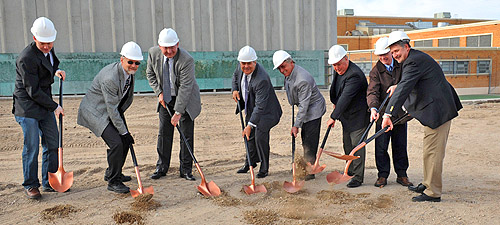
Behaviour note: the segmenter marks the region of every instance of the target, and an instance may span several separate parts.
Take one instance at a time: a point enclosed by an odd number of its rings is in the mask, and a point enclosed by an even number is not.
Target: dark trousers
[[[354,176],[352,179],[356,180],[362,183],[364,179],[365,159],[366,151],[364,146],[353,155],[361,157],[359,159],[353,160],[348,170],[348,175]],[[362,128],[351,132],[347,132],[343,128],[343,146],[345,154],[349,154],[358,144],[363,134],[367,127]]]
[[[259,172],[263,173],[267,173],[269,168],[269,161],[270,147],[269,143],[270,137],[270,130],[262,130],[257,127],[252,129],[249,140],[248,139],[249,155],[250,159],[252,166],[256,166],[256,162],[261,162]],[[245,160],[245,165],[248,165],[248,159]]]
[[[304,151],[304,156],[306,161],[312,163],[310,164],[314,164],[316,158],[319,140],[320,136],[321,122],[321,116],[320,118],[304,123],[303,122],[301,134],[302,144]]]
[[[389,140],[392,144],[391,147],[392,151],[393,163],[395,171],[398,177],[407,177],[407,170],[409,166],[407,150],[407,123],[403,123],[405,124],[394,125],[393,130],[383,134],[375,139],[375,156],[376,164],[378,172],[378,177],[388,178],[390,171],[390,158],[388,152]],[[380,131],[381,127],[377,122],[376,131]]]
[[[159,132],[157,145],[158,159],[156,166],[157,170],[167,173],[170,166],[174,132],[174,127],[171,123],[171,118],[167,110],[163,106],[159,106]],[[187,112],[182,115],[178,125],[180,129],[185,136],[192,150],[194,151],[194,122]],[[179,170],[181,174],[192,173],[192,158],[184,141],[180,137],[180,150],[179,154],[180,166]],[[175,113],[174,109],[175,101],[174,97],[167,106],[169,108],[171,113]]]
[[[105,176],[109,179],[108,182],[113,183],[119,181],[122,173],[122,168],[125,162],[128,152],[130,143],[121,137],[118,131],[111,121],[107,126],[103,132],[101,136],[109,148],[107,151],[107,155],[108,167],[106,171]]]

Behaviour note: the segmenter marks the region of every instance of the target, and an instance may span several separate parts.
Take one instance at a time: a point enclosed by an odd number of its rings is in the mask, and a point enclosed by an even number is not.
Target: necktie
[[[392,72],[393,68],[392,66],[389,66],[388,71],[391,72]]]
[[[127,79],[125,83],[124,90],[124,94],[126,94],[129,88],[130,84],[131,74]]]
[[[244,82],[244,97],[245,105],[245,109],[247,109],[247,106],[246,108],[247,104],[248,94],[249,93],[248,88],[248,76],[246,74],[243,76]]]
[[[50,54],[49,52],[46,56],[47,59],[50,65],[52,65]]]
[[[163,86],[162,84],[163,90],[163,100],[167,103],[169,103],[171,100],[171,90],[170,79],[169,66],[168,61],[169,61],[168,57],[163,66]]]

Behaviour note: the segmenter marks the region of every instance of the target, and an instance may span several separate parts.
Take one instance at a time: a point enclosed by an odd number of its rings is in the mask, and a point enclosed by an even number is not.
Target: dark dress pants
[[[257,162],[261,162],[259,173],[267,173],[269,168],[269,161],[270,147],[269,143],[270,135],[270,130],[266,130],[260,129],[257,127],[252,129],[248,143],[249,148],[250,160],[253,166],[255,166]],[[248,159],[245,160],[245,165],[248,165]]]
[[[407,170],[409,166],[408,156],[407,151],[407,123],[403,123],[405,124],[394,125],[393,130],[387,132],[376,138],[375,143],[375,156],[376,164],[378,172],[378,177],[388,178],[390,171],[390,158],[388,152],[389,141],[391,141],[392,155],[393,159],[393,163],[395,171],[398,177],[407,177]],[[380,131],[381,127],[377,122],[376,127],[376,131]]]
[[[167,173],[169,169],[170,165],[174,132],[174,127],[171,123],[171,118],[166,109],[160,105],[159,108],[159,132],[157,145],[158,159],[156,166],[158,171]],[[194,122],[187,112],[182,115],[178,125],[180,129],[185,136],[192,150],[194,151]],[[180,136],[180,150],[179,154],[180,166],[179,170],[180,174],[192,174],[192,163],[193,161],[187,147]],[[174,113],[175,98],[174,96],[168,105],[171,113]]]
[[[107,155],[108,167],[105,176],[109,179],[108,182],[113,183],[121,180],[122,168],[125,162],[128,152],[130,143],[121,137],[118,131],[111,121],[107,126],[103,132],[101,136],[109,148],[107,151]]]
[[[302,144],[304,152],[304,155],[306,162],[310,162],[312,165],[315,162],[317,153],[319,140],[320,136],[321,122],[321,116],[320,118],[310,121],[307,122],[302,124],[302,129],[301,134]]]
[[[348,175],[355,177],[351,178],[362,183],[364,179],[365,159],[365,147],[363,147],[353,155],[361,157],[359,159],[353,160],[348,170]],[[348,132],[343,129],[343,146],[345,154],[350,154],[353,149],[357,146],[363,134],[366,129],[366,126],[362,128],[351,132]]]

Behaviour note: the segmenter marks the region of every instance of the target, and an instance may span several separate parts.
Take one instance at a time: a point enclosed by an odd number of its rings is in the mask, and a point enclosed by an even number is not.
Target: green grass
[[[500,98],[500,95],[461,95],[459,96],[460,100],[469,100],[486,99],[491,99]]]

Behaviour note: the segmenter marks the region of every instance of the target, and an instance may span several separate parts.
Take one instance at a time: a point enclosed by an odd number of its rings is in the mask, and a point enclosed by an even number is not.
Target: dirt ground
[[[135,146],[144,186],[154,186],[154,197],[140,202],[129,194],[116,194],[106,190],[106,183],[103,178],[106,167],[106,147],[102,139],[96,137],[87,129],[76,124],[77,110],[82,97],[65,97],[64,144],[64,167],[67,172],[74,171],[74,182],[69,193],[42,193],[43,197],[40,201],[27,199],[23,192],[22,181],[22,131],[11,113],[12,99],[0,99],[0,221],[4,224],[113,224],[117,223],[154,224],[389,224],[499,224],[500,180],[499,138],[500,130],[500,103],[466,104],[452,124],[444,163],[442,203],[415,203],[410,200],[415,194],[395,182],[396,176],[392,170],[386,187],[378,188],[372,186],[377,177],[374,156],[374,143],[367,145],[367,158],[364,184],[360,188],[348,189],[345,184],[331,185],[326,182],[326,175],[335,170],[342,171],[346,163],[326,155],[321,156],[321,163],[327,165],[326,170],[317,175],[315,180],[307,181],[300,192],[292,194],[285,192],[282,187],[284,181],[291,181],[291,140],[289,133],[291,122],[291,109],[282,90],[277,93],[283,109],[283,115],[279,124],[271,130],[271,152],[269,177],[256,179],[256,183],[265,185],[269,192],[247,195],[242,190],[243,185],[250,185],[250,174],[236,174],[236,170],[242,166],[245,153],[239,117],[234,114],[235,104],[229,94],[202,94],[202,112],[195,122],[195,154],[208,181],[214,181],[224,193],[218,198],[207,198],[198,193],[196,186],[200,184],[200,177],[197,171],[192,171],[197,179],[193,182],[179,178],[177,154],[179,150],[178,141],[174,146],[171,168],[166,177],[154,181],[148,177],[153,173],[157,159],[156,144],[158,128],[158,117],[156,111],[156,96],[136,96],[131,107],[126,113],[127,122],[136,141]],[[409,122],[408,147],[410,164],[408,171],[409,179],[416,184],[422,181],[422,125],[413,119]],[[325,150],[342,153],[340,122],[330,133]],[[137,189],[137,180],[130,156],[124,166],[124,174],[133,176],[132,182],[125,183],[132,189]],[[297,154],[302,154],[301,141],[297,138]],[[322,122],[325,123],[331,110],[330,104]],[[321,132],[322,137],[327,129],[324,125]]]

